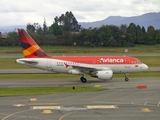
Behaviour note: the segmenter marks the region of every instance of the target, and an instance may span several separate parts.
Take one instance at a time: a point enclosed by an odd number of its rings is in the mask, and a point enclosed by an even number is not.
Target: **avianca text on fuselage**
[[[84,84],[87,81],[86,76],[89,75],[92,77],[95,77],[102,80],[108,80],[112,79],[113,75],[113,73],[117,73],[124,74],[125,76],[125,81],[129,80],[127,76],[129,72],[130,73],[133,73],[140,72],[144,71],[148,69],[148,66],[140,61],[139,59],[133,57],[121,56],[82,56],[76,56],[78,57],[72,56],[64,56],[66,57],[61,56],[57,57],[53,56],[48,56],[39,46],[29,34],[23,29],[18,29],[18,32],[21,44],[22,50],[24,57],[25,58],[17,59],[16,62],[17,63],[29,66],[36,68],[45,70],[58,73],[77,74],[78,74],[82,75],[80,79]]]
[[[98,61],[101,63],[114,63],[112,64],[117,63],[124,63],[124,60],[120,58],[100,58]]]

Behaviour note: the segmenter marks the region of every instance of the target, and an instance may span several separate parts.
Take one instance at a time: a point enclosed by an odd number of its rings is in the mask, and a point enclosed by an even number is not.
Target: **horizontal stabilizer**
[[[34,65],[38,64],[38,61],[25,59],[18,59],[17,58],[16,63],[25,64]]]

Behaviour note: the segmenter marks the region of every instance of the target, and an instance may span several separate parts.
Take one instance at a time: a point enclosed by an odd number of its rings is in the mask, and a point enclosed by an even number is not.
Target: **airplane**
[[[16,62],[17,63],[25,65],[44,70],[50,71],[56,73],[63,73],[81,75],[80,79],[82,83],[86,83],[87,81],[86,76],[89,75],[92,77],[95,77],[101,80],[111,80],[114,73],[115,74],[124,74],[125,76],[125,81],[129,81],[128,74],[131,73],[135,73],[144,71],[148,69],[148,66],[140,61],[139,59],[133,57],[125,56],[48,56],[39,46],[29,34],[23,29],[19,28],[18,31],[19,36],[23,54],[25,58],[17,59]]]

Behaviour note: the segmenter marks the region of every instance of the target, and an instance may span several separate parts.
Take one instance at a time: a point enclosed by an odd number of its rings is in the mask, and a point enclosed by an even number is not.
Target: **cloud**
[[[12,0],[1,0],[1,6],[3,6],[4,7],[0,7],[0,17],[1,15],[0,23],[0,27],[6,26],[19,25],[27,25],[28,23],[32,23],[37,22],[42,25],[44,21],[44,18],[46,18],[47,24],[50,25],[52,24],[55,17],[65,13],[67,11],[72,11],[76,18],[79,22],[88,22],[100,20],[107,18],[109,16],[118,16],[116,15],[125,16],[131,16],[140,15],[149,12],[159,12],[160,10],[160,1],[158,0],[127,0],[129,1],[124,0],[118,1],[120,0],[113,0],[109,1],[103,0],[87,0],[83,1],[75,0],[58,0],[60,1],[54,0],[16,0],[16,2]]]

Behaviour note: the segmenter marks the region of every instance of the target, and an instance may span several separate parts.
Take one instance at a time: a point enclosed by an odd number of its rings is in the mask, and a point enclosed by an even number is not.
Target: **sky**
[[[35,23],[39,23],[41,26],[43,23],[45,18],[47,25],[50,26],[53,22],[55,17],[57,16],[61,16],[61,14],[65,14],[68,11],[72,11],[78,22],[90,22],[97,21],[105,19],[110,16],[125,16],[125,17],[141,15],[150,12],[160,12],[160,0],[0,0],[0,6],[1,4],[0,11],[0,27],[3,27],[21,25],[25,26],[29,23],[31,24]]]

